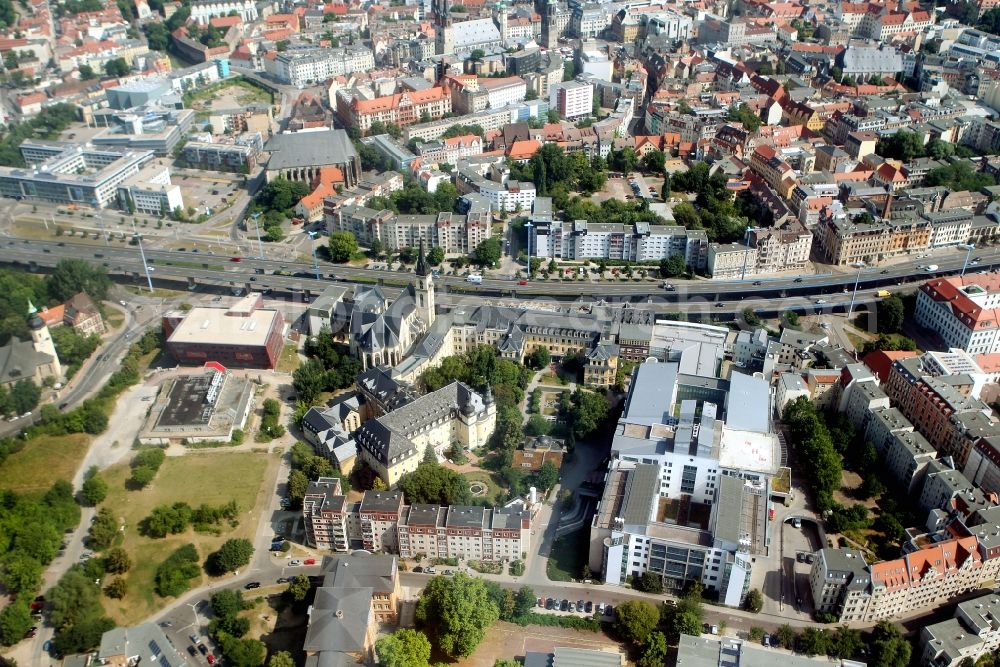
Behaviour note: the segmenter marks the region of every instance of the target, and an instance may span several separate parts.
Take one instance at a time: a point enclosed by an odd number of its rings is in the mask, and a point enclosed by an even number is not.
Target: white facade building
[[[549,108],[557,111],[563,119],[572,119],[591,115],[593,108],[593,96],[594,92],[592,84],[578,81],[570,81],[551,85],[549,96]]]
[[[236,12],[244,23],[251,23],[258,20],[259,16],[256,4],[253,0],[197,0],[190,5],[192,19],[201,25],[207,25],[212,17],[229,16],[232,12]]]
[[[1000,352],[1000,321],[998,317],[1000,305],[1000,273],[992,273],[984,275],[967,275],[962,278],[936,278],[922,285],[919,291],[914,316],[918,324],[935,332],[941,337],[948,348],[957,348],[974,355]]]

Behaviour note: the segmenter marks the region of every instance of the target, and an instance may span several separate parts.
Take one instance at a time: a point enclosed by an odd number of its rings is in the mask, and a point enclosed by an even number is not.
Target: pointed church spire
[[[37,309],[33,304],[31,300],[29,298],[28,303],[28,313],[27,313],[29,317],[37,313]]]
[[[424,240],[421,238],[419,245],[419,254],[415,270],[416,276],[424,277],[430,274],[426,263],[425,244]]]

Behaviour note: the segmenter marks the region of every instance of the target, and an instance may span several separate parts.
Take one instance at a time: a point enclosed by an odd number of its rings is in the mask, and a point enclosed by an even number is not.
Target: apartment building
[[[849,623],[853,622],[870,623],[885,619],[896,618],[938,605],[958,595],[977,589],[996,575],[1000,559],[992,558],[986,565],[976,537],[970,536],[929,544],[894,560],[867,564],[859,552],[829,548],[818,551],[810,573],[810,585],[818,611],[833,614],[838,622]]]
[[[937,667],[956,667],[966,660],[976,661],[981,655],[993,653],[1000,648],[1000,600],[995,593],[991,593],[959,603],[955,610],[953,618],[923,627],[920,632],[918,652],[921,664]]]
[[[324,574],[311,606],[303,649],[310,664],[344,664],[367,663],[375,660],[374,643],[381,624],[397,624],[400,592],[396,556],[359,551],[332,559]]]
[[[823,210],[814,232],[823,260],[829,263],[846,266],[862,262],[873,264],[889,258],[927,249],[930,245],[932,224],[928,220],[921,218],[907,218],[896,220],[878,220],[868,223],[849,219],[837,201]]]
[[[740,279],[753,276],[795,271],[804,269],[809,258],[813,241],[813,234],[802,224],[796,220],[790,220],[778,227],[754,229],[750,231],[748,243],[709,244],[707,267],[712,279]]]
[[[747,593],[754,555],[761,555],[768,541],[767,484],[724,475],[708,501],[702,503],[685,496],[669,498],[661,493],[661,465],[614,459],[607,476],[604,491],[591,525],[589,566],[606,584],[621,585],[648,572],[661,576],[666,590],[680,592],[693,580],[718,593],[720,601],[729,606],[739,606]],[[683,523],[678,523],[676,511],[689,518]]]
[[[630,224],[611,223],[595,224],[580,220],[571,222],[555,220],[551,212],[551,198],[541,197],[536,199],[532,211],[531,244],[533,257],[560,259],[604,259],[638,261],[658,261],[676,254],[683,255],[688,265],[696,269],[705,268],[707,261],[709,244],[703,230],[687,230],[680,226],[657,225],[641,222]]]
[[[445,212],[434,215],[400,215],[387,211],[377,211],[361,206],[350,205],[325,213],[327,232],[344,231],[353,233],[361,244],[367,246],[377,239],[387,248],[396,251],[409,247],[417,247],[422,240],[428,248],[440,247],[447,252],[471,253],[482,241],[491,237],[492,232],[489,213],[472,213],[462,215]]]
[[[426,161],[442,163],[447,163],[453,165],[457,164],[460,159],[477,156],[483,153],[483,139],[476,134],[469,134],[418,144],[419,157]]]
[[[960,349],[972,354],[991,354],[1000,351],[1000,320],[997,315],[1000,304],[1000,273],[995,272],[984,275],[968,275],[964,277],[936,278],[926,282],[919,290],[914,316],[917,323],[939,335],[947,347]]]
[[[760,176],[764,181],[780,194],[787,199],[796,183],[796,175],[791,166],[779,156],[777,151],[772,147],[767,145],[763,145],[756,148],[750,158],[750,169]]]
[[[363,134],[367,134],[374,122],[379,121],[385,124],[393,124],[402,127],[416,123],[438,120],[452,111],[451,95],[447,89],[440,87],[434,87],[421,90],[407,90],[389,95],[366,99],[354,91],[348,90],[339,90],[336,95],[337,113],[345,123],[358,129]]]
[[[253,0],[195,0],[191,5],[191,19],[201,25],[207,25],[211,18],[227,16],[235,12],[244,23],[251,23],[258,20],[259,16],[257,5]]]
[[[592,84],[574,80],[551,85],[549,92],[549,109],[557,111],[563,119],[569,120],[582,117],[591,116],[593,109],[593,102],[594,88]]]
[[[211,170],[247,173],[257,165],[263,148],[262,134],[255,132],[233,137],[216,137],[209,141],[188,141],[183,147],[181,156],[185,163],[191,167]]]
[[[319,548],[344,553],[354,548],[395,553],[404,558],[423,556],[434,558],[454,558],[474,560],[520,560],[530,547],[531,522],[529,513],[519,505],[501,508],[473,506],[404,505],[402,493],[367,491],[360,502],[347,503],[340,491],[339,478],[322,478],[310,484],[303,502],[303,516],[308,544]]]
[[[499,180],[487,178],[471,168],[460,168],[455,179],[456,186],[460,194],[475,193],[481,195],[489,201],[493,209],[506,212],[525,211],[530,210],[536,199],[536,188],[533,182],[527,181],[517,181],[510,179],[508,174]]]
[[[268,58],[264,60],[265,70],[283,83],[302,88],[353,72],[361,72],[373,70],[375,66],[373,50],[358,45],[336,49],[330,48],[317,49],[313,48],[292,50],[279,53],[272,59]]]

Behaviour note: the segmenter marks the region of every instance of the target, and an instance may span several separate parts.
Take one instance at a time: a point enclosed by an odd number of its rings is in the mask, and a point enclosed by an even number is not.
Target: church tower
[[[61,381],[62,375],[61,365],[55,349],[53,341],[48,328],[46,324],[38,314],[37,310],[29,300],[28,309],[28,325],[35,350],[38,352],[51,356],[53,360],[51,364],[52,374]]]
[[[415,272],[417,279],[415,288],[417,313],[419,317],[429,330],[435,319],[435,306],[433,276],[426,263],[425,244],[422,238],[419,247],[419,255],[416,266]]]
[[[558,44],[558,32],[556,24],[557,20],[556,16],[558,8],[556,0],[535,0],[535,11],[541,16],[541,30],[540,41],[541,45],[549,49],[557,48]]]
[[[505,43],[508,38],[508,34],[509,30],[508,25],[508,15],[506,3],[502,1],[494,5],[494,21],[501,36],[501,42]]]
[[[454,49],[453,30],[453,25],[448,0],[433,0],[433,8],[435,16],[435,29],[436,55],[447,55],[453,53]]]

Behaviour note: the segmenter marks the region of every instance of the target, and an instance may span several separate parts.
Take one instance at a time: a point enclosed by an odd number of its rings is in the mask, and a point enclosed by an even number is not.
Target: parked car
[[[562,611],[567,611],[569,602],[565,599],[561,599],[559,605],[559,610]]]
[[[197,647],[199,651],[202,655],[207,655],[208,651],[207,646],[203,643],[199,643]]]
[[[547,610],[551,610],[554,606],[554,602],[552,598],[546,598],[545,603],[545,607]]]
[[[249,582],[243,587],[247,590],[250,590],[260,588],[261,584],[260,582]]]
[[[412,571],[412,572],[417,573],[422,573],[425,569],[421,566],[415,566]]]
[[[316,563],[316,559],[314,558],[308,558],[303,561],[303,564],[308,566],[311,565],[315,565]]]
[[[201,641],[200,640],[199,636],[195,634],[191,634],[190,636],[189,634],[189,639],[191,640],[192,644],[197,644]]]
[[[289,562],[289,566],[295,567],[296,566],[301,566],[303,562],[299,559],[293,559]]]
[[[197,649],[192,645],[188,645],[187,649],[188,653],[192,656],[196,656],[197,654]]]
[[[604,615],[613,617],[614,613],[614,609],[613,605],[609,604],[605,606]]]
[[[593,609],[593,604],[591,601],[587,601],[585,606],[585,610],[587,614],[592,613]]]
[[[292,578],[284,577],[279,577],[276,581],[277,584],[281,584],[288,583],[291,579]]]
[[[578,602],[577,600],[576,607],[577,611],[581,611],[582,612],[584,610],[585,604],[583,600],[579,600]]]
[[[536,606],[540,608],[544,608],[544,602],[543,598],[539,597],[536,602]]]

